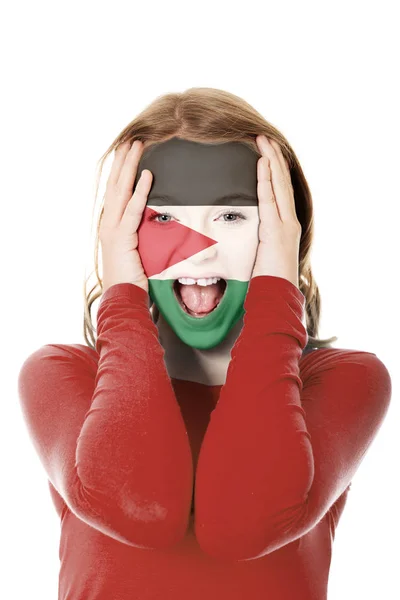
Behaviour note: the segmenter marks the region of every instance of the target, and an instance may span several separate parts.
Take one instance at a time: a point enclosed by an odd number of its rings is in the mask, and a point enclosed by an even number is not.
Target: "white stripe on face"
[[[153,205],[149,202],[148,207],[159,213],[149,225],[154,231],[154,242],[163,235],[163,228],[168,228],[168,224],[175,221],[202,234],[214,239],[217,243],[175,264],[149,279],[176,279],[184,273],[188,275],[193,274],[193,277],[199,277],[210,272],[221,273],[225,279],[229,279],[241,281],[249,281],[255,261],[258,245],[258,235],[259,219],[258,206],[206,206]],[[154,243],[154,252],[157,252],[158,244]],[[163,216],[168,213],[172,216]],[[241,216],[234,213],[241,213]]]

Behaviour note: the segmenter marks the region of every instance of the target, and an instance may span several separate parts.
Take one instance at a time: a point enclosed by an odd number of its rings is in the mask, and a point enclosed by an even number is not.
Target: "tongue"
[[[190,285],[180,285],[181,298],[188,309],[196,313],[207,313],[214,309],[219,302],[222,296],[222,291],[220,283],[217,283],[205,286],[201,286],[196,284]]]

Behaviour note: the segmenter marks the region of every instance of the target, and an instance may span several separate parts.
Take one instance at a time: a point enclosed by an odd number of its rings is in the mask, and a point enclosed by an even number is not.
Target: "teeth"
[[[217,283],[221,278],[219,277],[215,277],[213,278],[207,278],[209,279],[202,278],[195,280],[197,279],[187,278],[180,278],[178,279],[179,283],[183,284],[184,285],[191,285],[196,284],[201,286],[205,286]]]

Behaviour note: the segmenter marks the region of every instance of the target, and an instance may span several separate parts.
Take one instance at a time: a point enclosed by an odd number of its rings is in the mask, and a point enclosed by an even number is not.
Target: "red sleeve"
[[[111,537],[132,546],[159,549],[175,544],[185,536],[190,516],[193,487],[193,468],[191,451],[185,424],[164,364],[164,350],[158,341],[158,332],[148,309],[148,294],[141,288],[127,282],[110,287],[102,296],[98,310],[96,352],[86,346],[49,344],[40,348],[26,359],[19,372],[18,387],[21,405],[31,438],[51,483],[74,514],[91,526]]]
[[[212,557],[235,560],[254,559],[270,553],[302,536],[317,524],[348,486],[386,415],[391,395],[391,379],[385,366],[374,353],[330,348],[317,350],[301,358],[308,339],[303,322],[305,299],[299,289],[286,279],[273,276],[258,276],[251,280],[245,302],[244,326],[232,350],[226,381],[221,390],[218,402],[213,412],[200,450],[195,479],[195,532],[200,547]]]

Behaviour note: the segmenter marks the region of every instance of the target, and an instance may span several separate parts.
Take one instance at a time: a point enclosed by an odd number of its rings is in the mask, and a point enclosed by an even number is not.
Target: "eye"
[[[231,211],[222,213],[220,216],[224,216],[229,215],[237,217],[239,217],[234,220],[232,220],[224,221],[227,223],[231,223],[235,224],[241,221],[242,220],[246,220],[246,217],[240,211],[232,210]]]
[[[152,215],[149,219],[151,221],[155,221],[158,223],[167,223],[171,221],[159,221],[158,218],[160,217],[169,216],[167,217],[172,217],[172,215],[168,212],[163,212],[165,213],[160,213]]]
[[[218,220],[221,216],[232,215],[238,218],[232,220],[232,219],[223,222],[235,224],[241,221],[246,219],[242,212],[235,210],[230,210],[232,211],[222,213],[218,216]],[[172,222],[168,220],[163,220],[161,221],[157,219],[164,217],[169,217],[173,218],[172,214],[168,212],[162,212],[164,213],[159,213],[151,216],[149,220],[154,221],[158,223],[168,223]]]

